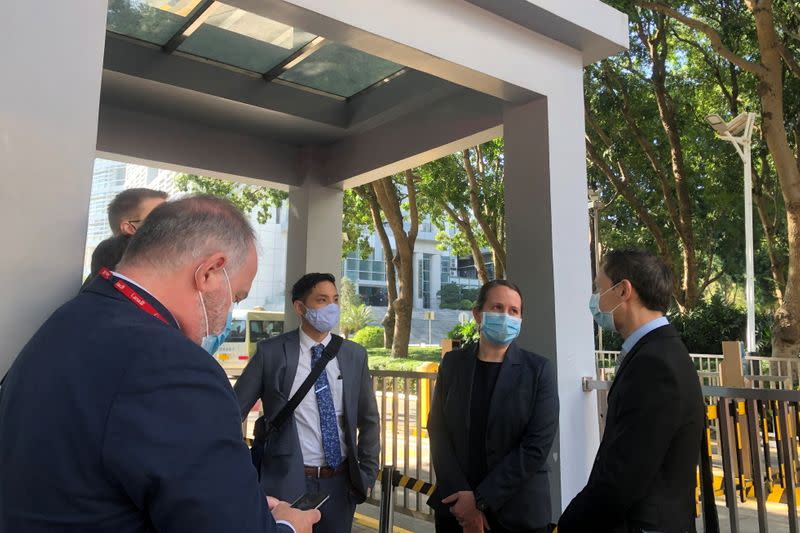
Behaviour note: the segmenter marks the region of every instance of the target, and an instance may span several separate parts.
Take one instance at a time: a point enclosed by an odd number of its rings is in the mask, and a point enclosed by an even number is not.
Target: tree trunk
[[[384,226],[380,205],[377,200],[374,189],[370,186],[356,188],[359,194],[368,202],[374,226],[382,245],[385,265],[387,293],[387,311],[381,323],[384,329],[384,348],[392,349],[394,340],[395,314],[393,305],[397,297],[397,284],[395,264],[395,254],[391,246],[391,242]]]
[[[393,348],[394,340],[394,332],[396,325],[396,315],[394,309],[394,301],[393,299],[387,307],[387,311],[381,322],[381,324],[384,329],[384,348],[390,350]]]
[[[483,259],[482,252],[468,215],[464,212],[459,213],[445,201],[444,201],[439,204],[448,215],[452,222],[458,226],[468,242],[470,249],[476,267],[477,275],[482,285],[488,282],[488,274]]]
[[[759,81],[758,89],[762,111],[762,130],[774,162],[786,208],[788,251],[788,271],[783,300],[776,314],[772,337],[774,356],[795,357],[800,353],[800,168],[788,140],[785,121],[783,85],[784,63],[795,77],[800,78],[800,65],[779,39],[775,24],[772,0],[746,0],[746,4],[754,17],[761,62],[754,62],[737,55],[725,46],[717,32],[710,26],[664,4],[638,0],[639,5],[668,15],[705,34],[716,51],[731,62],[757,76]]]
[[[657,16],[657,36],[648,38],[640,26],[640,32],[643,42],[648,43],[648,48],[653,64],[651,79],[662,125],[670,146],[671,167],[678,208],[678,218],[676,228],[682,244],[684,306],[690,310],[699,300],[699,279],[692,221],[692,206],[689,192],[688,179],[674,105],[666,87],[666,60],[668,55],[667,28],[666,16],[660,13]]]
[[[405,174],[409,208],[410,228],[406,231],[403,224],[404,220],[400,197],[392,177],[383,178],[372,183],[376,199],[389,224],[396,242],[397,252],[394,259],[398,282],[398,294],[392,306],[395,314],[395,321],[392,357],[407,357],[413,308],[414,281],[413,270],[413,257],[414,247],[418,232],[419,214],[417,205],[415,177],[411,171],[406,171]]]
[[[413,308],[413,250],[406,246],[404,251],[400,251],[398,255],[399,259],[398,266],[399,292],[398,298],[394,301],[393,308],[395,312],[395,320],[394,341],[392,351],[392,356],[398,358],[404,358],[408,356],[408,347],[410,340],[410,336]]]
[[[773,357],[800,357],[800,200],[787,204],[787,234],[789,245],[789,266],[787,283],[783,301],[775,315],[775,323],[773,333]]]
[[[495,279],[505,279],[506,276],[505,271],[505,263],[498,261],[497,256],[493,250],[493,257],[495,269]]]
[[[759,92],[762,106],[762,128],[779,177],[786,207],[788,251],[788,275],[782,303],[775,315],[773,334],[773,356],[797,357],[800,352],[800,171],[787,137],[784,120],[783,89],[783,67],[772,9],[772,2],[767,0],[748,0],[747,4],[753,13],[755,19],[762,64],[765,69],[760,76]]]
[[[610,151],[612,144],[611,140],[589,111],[589,107],[587,104],[586,119],[587,124],[586,147],[586,158],[603,173],[619,195],[621,195],[635,213],[640,222],[647,228],[654,240],[660,256],[669,264],[674,264],[668,245],[668,239],[663,230],[660,222],[642,203],[630,189],[627,166],[622,159],[616,161],[616,165],[619,170],[619,176],[600,153],[604,151]],[[673,296],[682,313],[685,309],[685,295],[681,284],[677,276],[673,288]],[[594,133],[604,145],[599,147],[595,146],[589,134],[590,131]],[[657,169],[659,164],[657,159],[653,158],[650,163]],[[646,142],[642,148],[645,151]]]
[[[473,214],[485,235],[488,242],[492,250],[495,264],[495,268],[505,272],[506,256],[506,251],[496,231],[492,228],[482,207],[479,200],[478,193],[479,185],[476,172],[470,160],[470,150],[463,150],[462,153],[464,167],[468,175],[470,204]],[[480,158],[480,150],[476,150],[478,158]]]
[[[766,178],[769,172],[768,162],[766,156],[761,157],[761,173],[753,166],[752,170],[754,202],[763,231],[773,279],[773,291],[777,302],[783,302],[783,292],[786,282],[782,261],[778,254],[777,228],[769,209],[768,200],[772,195],[765,192]]]

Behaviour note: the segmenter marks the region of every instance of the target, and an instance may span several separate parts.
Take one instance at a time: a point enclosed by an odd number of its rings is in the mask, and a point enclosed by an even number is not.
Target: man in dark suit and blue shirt
[[[164,204],[154,210],[132,238],[117,271],[104,270],[83,292],[56,311],[37,332],[15,360],[0,390],[0,531],[17,533],[60,532],[157,533],[236,533],[309,532],[320,512],[291,509],[287,503],[267,499],[259,486],[242,434],[236,399],[224,371],[201,346],[214,346],[233,304],[246,297],[258,265],[252,227],[231,203],[202,195]]]
[[[704,406],[699,379],[687,350],[678,333],[664,316],[669,306],[674,282],[671,270],[660,258],[642,251],[612,251],[605,256],[595,281],[595,290],[590,303],[592,313],[600,328],[617,331],[625,338],[619,358],[615,379],[608,396],[608,408],[604,433],[587,485],[571,502],[559,520],[559,533],[640,533],[685,533],[695,531],[695,486],[704,420]]]
[[[329,494],[330,498],[321,508],[324,517],[314,528],[314,533],[341,533],[350,531],[356,505],[364,501],[377,476],[380,446],[379,417],[364,347],[344,340],[336,357],[332,359],[286,423],[267,442],[260,474],[262,486],[266,492],[291,502],[306,492]],[[305,275],[293,285],[292,296],[295,311],[303,323],[299,329],[259,343],[257,350],[235,385],[242,418],[246,417],[256,400],[261,398],[266,420],[272,420],[307,378],[331,339],[331,332],[339,321],[338,292],[332,274],[314,273]]]

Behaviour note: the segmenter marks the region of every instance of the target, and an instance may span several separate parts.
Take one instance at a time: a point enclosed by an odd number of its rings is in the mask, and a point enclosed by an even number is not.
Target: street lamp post
[[[746,349],[748,353],[756,353],[754,277],[754,259],[752,193],[751,138],[754,124],[758,114],[750,112],[743,112],[727,123],[717,114],[707,115],[706,120],[716,133],[718,138],[731,142],[742,160],[744,165],[744,185],[746,260],[746,285],[745,290],[747,314]]]
[[[589,200],[588,207],[593,212],[593,237],[595,272],[595,276],[600,272],[601,254],[602,253],[599,235],[599,213],[603,206],[599,193],[596,188],[589,188],[588,195]],[[603,351],[603,330],[599,326],[597,335],[598,341],[598,350]]]

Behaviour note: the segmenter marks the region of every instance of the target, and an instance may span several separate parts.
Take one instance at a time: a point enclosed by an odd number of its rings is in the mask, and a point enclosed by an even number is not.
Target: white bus
[[[229,376],[238,377],[246,365],[249,359],[256,352],[256,346],[259,341],[280,335],[284,330],[284,312],[268,312],[261,308],[257,307],[250,310],[234,310],[231,333],[216,353],[215,357]]]

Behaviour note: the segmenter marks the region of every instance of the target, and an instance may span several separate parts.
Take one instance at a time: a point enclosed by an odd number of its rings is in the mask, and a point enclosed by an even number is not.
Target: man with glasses
[[[121,191],[108,206],[108,218],[112,236],[99,243],[92,255],[90,274],[84,286],[99,273],[100,269],[105,267],[113,270],[124,254],[130,237],[135,234],[142,223],[153,209],[167,200],[167,193],[147,188],[135,188]]]

